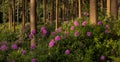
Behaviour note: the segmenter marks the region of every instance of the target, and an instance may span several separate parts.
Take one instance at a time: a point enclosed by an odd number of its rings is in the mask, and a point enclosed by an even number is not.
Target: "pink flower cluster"
[[[55,38],[56,39],[51,39],[49,43],[49,47],[51,48],[55,45],[55,41],[57,41],[61,40],[60,36],[57,35]]]
[[[98,21],[97,24],[98,26],[102,25],[102,21]]]
[[[4,44],[2,44],[0,48],[1,51],[6,51],[7,50],[7,46]]]
[[[12,43],[11,48],[15,50],[15,49],[19,49],[18,48],[17,44],[13,44]]]
[[[70,53],[70,50],[68,48],[67,51],[66,49],[64,53],[67,55],[71,54]]]
[[[33,50],[34,50],[36,45],[35,44],[31,44],[30,49]]]
[[[87,22],[85,21],[83,21],[82,24],[82,26],[86,26]]]
[[[57,35],[55,38],[55,41],[59,41],[60,40],[60,36]]]
[[[78,21],[74,21],[74,26],[79,26],[79,25]]]
[[[55,44],[55,42],[53,38],[49,43],[49,47],[53,47]]]
[[[56,31],[57,32],[61,32],[61,28],[57,28]]]
[[[100,58],[101,61],[104,61],[105,60],[105,56],[103,55],[101,55]]]
[[[87,35],[89,38],[91,36],[91,32],[87,32],[86,36]]]
[[[80,36],[79,35],[79,32],[75,32],[74,35],[76,37]]]
[[[29,35],[29,39],[32,39],[33,37],[36,33],[35,29],[34,31],[33,29]]]
[[[105,32],[104,30],[105,34],[108,34],[109,32],[108,27],[109,29],[109,25],[107,23],[105,26]]]
[[[41,29],[40,29],[43,37],[45,37],[47,33],[47,31],[45,27],[41,27]]]
[[[72,25],[70,29],[73,30],[76,28],[73,26]]]

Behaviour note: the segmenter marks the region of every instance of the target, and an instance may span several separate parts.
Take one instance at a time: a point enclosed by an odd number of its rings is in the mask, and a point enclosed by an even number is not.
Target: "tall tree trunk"
[[[3,0],[2,3],[3,7],[2,5],[3,8],[2,11],[3,13],[2,20],[5,24],[5,6],[4,8],[5,4],[4,6],[5,1]]]
[[[36,0],[30,0],[30,24],[31,34],[34,29],[36,32]],[[35,38],[32,38],[31,41],[31,45],[35,44]]]
[[[25,0],[22,0],[22,28],[26,27],[25,26]]]
[[[74,21],[74,0],[72,0],[72,5],[71,3],[72,9],[71,8],[72,13],[71,11],[72,17],[72,21]]]
[[[46,22],[46,0],[43,0],[43,21]]]
[[[111,2],[111,14],[114,18],[115,19],[119,18],[118,17],[118,5],[117,7],[118,3],[118,0],[111,0],[112,4]]]
[[[78,6],[79,18],[81,18],[81,0],[78,0],[78,5],[80,6]]]
[[[62,20],[65,21],[65,1],[63,1],[62,10]]]
[[[58,11],[59,0],[56,0],[56,30],[58,27],[58,15],[59,9]]]
[[[13,0],[13,28],[15,32],[15,12],[16,14],[15,7],[15,0]]]
[[[103,0],[100,0],[100,6],[102,12],[103,10]]]
[[[90,23],[91,25],[95,25],[96,23],[96,0],[90,0]]]
[[[29,10],[28,9],[28,5],[27,0],[25,0],[25,12],[26,10],[25,14],[26,18],[26,22],[30,21],[29,20],[29,15],[28,17],[29,13],[28,15]]]
[[[18,0],[17,9],[17,26],[19,23],[19,12],[20,0]]]
[[[12,2],[9,0],[8,0],[9,10],[9,29],[11,29],[12,25]]]
[[[111,7],[111,0],[107,0],[107,16],[110,17]]]
[[[51,3],[51,15],[50,13],[51,17],[51,21],[53,21],[55,17],[54,16],[54,0],[52,0]]]

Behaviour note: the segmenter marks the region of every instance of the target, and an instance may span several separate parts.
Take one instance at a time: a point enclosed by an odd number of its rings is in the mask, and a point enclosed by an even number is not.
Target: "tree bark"
[[[111,0],[107,0],[107,16],[110,17],[111,7]]]
[[[65,2],[63,0],[62,11],[62,20],[65,21]]]
[[[25,0],[22,0],[22,27],[24,30],[25,24]]]
[[[18,0],[17,9],[17,26],[19,23],[19,10],[20,4],[20,0]]]
[[[34,29],[36,32],[36,0],[30,0],[30,27],[31,33]],[[32,38],[31,41],[31,45],[35,44],[35,38]]]
[[[100,6],[102,12],[103,10],[103,0],[100,0]]]
[[[13,0],[13,28],[15,32],[15,12],[16,14],[15,7],[15,0]]]
[[[81,18],[81,0],[78,0],[78,5],[80,6],[78,6],[79,18]]]
[[[46,22],[46,0],[43,0],[43,21]]]
[[[56,0],[56,30],[58,27],[58,11],[59,13],[58,7],[59,3],[58,5],[59,1],[58,3],[59,0]]]
[[[12,2],[9,0],[8,0],[9,10],[9,29],[11,29],[12,25]]]
[[[54,16],[55,12],[54,14],[54,0],[52,0],[51,5],[51,15],[50,13],[51,17],[51,21],[53,21],[55,17]]]
[[[5,6],[4,8],[5,4],[4,6],[5,0],[3,0],[2,3],[3,7],[2,5],[3,8],[2,9],[3,14],[2,19],[5,24]]]
[[[96,23],[96,18],[97,20],[96,15],[96,0],[90,0],[90,23],[91,25],[95,25]]]
[[[118,19],[118,5],[117,7],[118,3],[118,0],[111,0],[112,4],[111,2],[111,15],[115,18],[113,19]]]

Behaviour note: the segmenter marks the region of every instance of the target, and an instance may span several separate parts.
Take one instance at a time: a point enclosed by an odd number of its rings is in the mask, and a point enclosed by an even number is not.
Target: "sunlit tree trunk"
[[[58,7],[59,3],[58,5],[59,1],[60,0],[56,0],[56,30],[58,27],[58,11],[59,13]]]
[[[36,0],[30,0],[30,27],[31,33],[34,29],[36,32]],[[31,41],[31,45],[35,44],[35,38],[32,38]]]
[[[13,6],[13,29],[15,32],[15,12],[16,14],[15,7],[15,0],[13,0],[13,4],[12,2]]]
[[[79,18],[81,18],[81,0],[78,0],[78,6]]]
[[[72,21],[74,21],[74,0],[70,1],[72,2],[71,5],[72,6],[71,9],[72,7],[71,11],[72,17]]]
[[[54,0],[51,0],[51,10],[50,17],[51,21],[53,21],[55,17],[54,16]]]
[[[43,0],[43,21],[46,22],[46,0]]]
[[[110,17],[111,7],[111,0],[107,0],[107,16]]]
[[[29,1],[25,0],[25,12],[26,10],[25,14],[26,18],[26,22],[30,21],[29,20],[29,18],[28,14],[29,10],[28,8],[29,8],[28,2]]]
[[[62,21],[65,21],[65,1],[61,2],[63,3],[62,8]]]
[[[9,0],[8,0],[9,10],[9,29],[11,29],[12,25],[12,2]]]
[[[3,0],[2,3],[3,6],[1,7],[3,7],[2,10],[3,13],[2,20],[5,24],[5,0]]]
[[[20,4],[20,0],[18,0],[17,7],[17,26],[19,23],[19,10]]]
[[[103,10],[103,0],[100,0],[100,6],[102,12]]]
[[[25,0],[22,0],[22,28],[26,27],[25,26]]]
[[[91,25],[95,25],[96,23],[96,0],[90,0],[90,23]]]
[[[119,18],[118,17],[118,0],[111,0],[111,14],[114,18],[115,19]]]

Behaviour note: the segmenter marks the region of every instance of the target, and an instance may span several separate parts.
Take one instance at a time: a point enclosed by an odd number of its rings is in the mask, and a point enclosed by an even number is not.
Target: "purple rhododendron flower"
[[[69,29],[74,30],[75,29],[74,26],[70,26],[72,27]]]
[[[47,33],[47,30],[43,30],[42,33],[44,35],[48,34]]]
[[[41,30],[42,31],[47,29],[45,27],[41,27],[40,31]]]
[[[49,43],[49,47],[53,47],[55,43],[54,39],[52,39]]]
[[[55,33],[56,32],[51,32],[51,35],[54,35]]]
[[[84,17],[85,16],[86,16],[90,15],[86,12],[83,12]]]
[[[12,44],[11,47],[13,49],[18,49],[18,48],[17,44]]]
[[[47,33],[47,30],[45,29],[43,30],[42,31],[42,36],[45,37]]]
[[[37,33],[36,32],[35,30],[31,30],[33,31],[31,32],[33,35]]]
[[[32,39],[33,38],[33,34],[29,34],[29,39]]]
[[[4,44],[2,44],[0,48],[0,50],[5,51],[7,50],[7,46]]]
[[[82,24],[82,26],[86,26],[86,21],[83,21]]]
[[[36,62],[38,61],[34,58],[32,58],[31,62]]]
[[[78,21],[74,21],[74,25],[76,26],[80,26],[79,25]]]
[[[65,51],[66,56],[67,55],[70,54],[70,50],[68,49],[66,50]]]
[[[79,32],[75,32],[74,35],[76,37],[80,36],[79,35]]]
[[[97,25],[101,26],[99,25],[102,25],[102,21],[98,21],[97,24]]]
[[[57,28],[56,31],[57,32],[61,32],[61,28]]]
[[[100,58],[101,61],[104,61],[105,60],[105,56],[103,55],[101,55]]]
[[[107,28],[105,31],[105,34],[108,34],[109,32]]]
[[[110,27],[109,26],[107,23],[105,26],[106,29]]]
[[[59,41],[60,40],[60,36],[57,35],[55,38],[55,41]]]
[[[87,32],[86,36],[87,35],[89,38],[91,36],[91,32]]]
[[[22,50],[22,54],[25,55],[26,54],[26,50]]]
[[[31,50],[35,49],[35,44],[32,44],[30,47]]]
[[[46,36],[47,32],[46,28],[45,27],[41,27],[41,32],[43,37]]]

